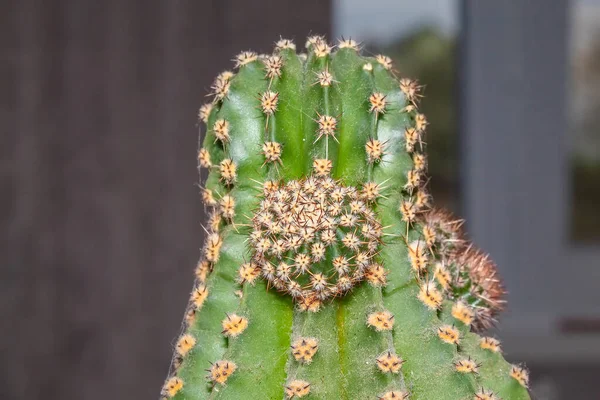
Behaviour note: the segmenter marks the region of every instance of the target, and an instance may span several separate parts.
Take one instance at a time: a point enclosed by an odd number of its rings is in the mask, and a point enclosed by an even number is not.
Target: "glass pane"
[[[573,182],[571,220],[571,237],[578,242],[600,241],[600,1],[586,0],[572,1],[570,54],[571,82],[568,91],[571,95],[569,112],[570,136],[572,145],[571,162],[571,170]]]
[[[458,211],[459,199],[458,185],[457,100],[455,70],[456,38],[458,31],[458,0],[444,0],[406,3],[395,0],[335,0],[334,5],[334,36],[339,37],[351,37],[361,42],[366,54],[385,54],[393,59],[395,68],[399,71],[401,76],[417,80],[424,85],[420,110],[427,115],[429,125],[426,136],[429,159],[430,189],[434,197],[436,205]]]

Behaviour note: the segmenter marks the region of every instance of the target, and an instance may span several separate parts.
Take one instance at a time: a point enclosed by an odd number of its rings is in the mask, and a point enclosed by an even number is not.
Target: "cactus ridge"
[[[476,334],[491,325],[504,304],[504,290],[491,259],[464,239],[460,221],[445,212],[432,209],[425,178],[427,165],[424,136],[428,121],[418,110],[420,85],[408,78],[399,79],[389,56],[364,57],[355,41],[343,39],[334,47],[318,35],[306,41],[306,53],[297,54],[294,42],[281,38],[271,56],[244,51],[235,58],[236,72],[225,71],[217,77],[211,88],[212,101],[199,108],[199,118],[205,129],[198,148],[198,166],[209,173],[201,186],[203,203],[210,211],[206,228],[208,233],[196,271],[196,279],[169,374],[160,395],[167,399],[494,399],[529,399],[527,369],[507,363],[502,356],[498,340]]]

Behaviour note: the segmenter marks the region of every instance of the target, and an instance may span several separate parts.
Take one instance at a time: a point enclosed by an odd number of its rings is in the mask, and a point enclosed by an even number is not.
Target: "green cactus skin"
[[[490,260],[463,239],[459,223],[440,211],[430,211],[424,176],[426,167],[422,140],[427,121],[418,111],[418,86],[415,81],[397,79],[387,56],[363,57],[355,41],[342,39],[335,50],[320,37],[308,38],[306,54],[297,54],[293,42],[280,40],[273,55],[260,56],[248,51],[237,56],[236,73],[225,72],[214,81],[212,102],[200,108],[200,118],[207,128],[198,154],[199,166],[209,169],[201,197],[212,213],[207,227],[208,235],[196,273],[196,281],[168,377],[160,396],[177,400],[306,398],[311,399],[529,399],[527,371],[504,361],[498,340],[473,333],[489,326],[502,305],[502,289]],[[327,240],[326,223],[333,233]],[[279,238],[284,250],[275,250]]]

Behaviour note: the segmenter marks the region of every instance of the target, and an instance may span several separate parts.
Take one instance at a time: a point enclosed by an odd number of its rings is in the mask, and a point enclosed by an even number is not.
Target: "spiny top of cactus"
[[[465,238],[461,221],[445,211],[434,208],[426,187],[427,161],[424,136],[429,121],[418,109],[421,87],[414,79],[398,78],[391,59],[384,55],[362,57],[358,42],[344,38],[334,47],[318,35],[306,40],[306,53],[297,54],[292,40],[279,39],[272,55],[244,51],[234,58],[235,70],[219,73],[211,88],[212,101],[202,106],[197,114],[206,131],[198,152],[198,167],[210,171],[202,186],[202,200],[210,211],[206,226],[207,234],[195,275],[196,281],[184,319],[184,330],[177,340],[171,371],[163,387],[162,397],[175,400],[226,399],[430,399],[527,400],[528,372],[524,367],[508,364],[501,355],[500,341],[473,333],[489,328],[504,305],[504,291],[493,262]]]
[[[318,162],[327,160],[316,160],[315,165],[316,174],[302,180],[291,180],[281,187],[268,191],[253,216],[253,230],[250,236],[253,253],[252,262],[260,269],[263,276],[278,290],[288,293],[302,305],[307,303],[315,305],[324,300],[346,294],[356,283],[372,276],[370,272],[376,265],[375,257],[382,237],[382,228],[369,204],[376,200],[379,190],[375,184],[367,183],[360,189],[345,186],[328,176],[328,172],[321,169]]]

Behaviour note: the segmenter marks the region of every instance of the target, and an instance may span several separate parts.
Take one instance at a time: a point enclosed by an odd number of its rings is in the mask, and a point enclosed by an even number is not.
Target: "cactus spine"
[[[389,57],[361,57],[356,41],[342,39],[335,50],[322,37],[309,37],[306,54],[297,54],[293,42],[280,39],[272,56],[243,52],[236,59],[237,73],[224,72],[213,82],[213,101],[200,109],[200,118],[206,129],[198,154],[199,166],[210,171],[203,185],[202,199],[211,212],[203,251],[181,335],[176,344],[172,367],[161,393],[164,399],[292,399],[529,399],[527,370],[504,361],[498,340],[473,333],[488,327],[503,304],[503,290],[490,259],[464,240],[459,222],[443,211],[432,210],[424,184],[426,168],[423,135],[428,120],[418,111],[419,87],[415,81],[396,78]]]

